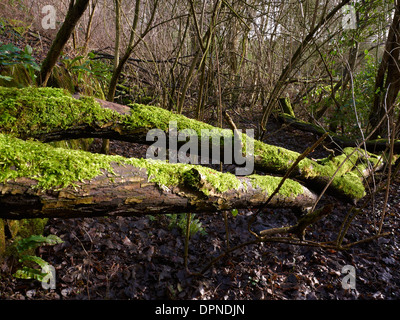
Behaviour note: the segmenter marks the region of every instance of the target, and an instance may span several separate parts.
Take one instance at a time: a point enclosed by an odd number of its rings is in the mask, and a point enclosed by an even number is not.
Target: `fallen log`
[[[299,120],[293,116],[286,114],[281,114],[277,117],[280,121],[292,127],[302,131],[309,132],[313,133],[319,136],[321,136],[327,131],[317,125]],[[363,146],[365,146],[368,151],[373,153],[388,150],[390,145],[390,141],[386,139],[375,139],[373,140],[369,140],[364,142]],[[348,147],[355,147],[359,142],[333,133],[329,133],[330,140],[334,143],[343,148]],[[396,140],[394,143],[394,153],[400,154],[400,140]],[[329,138],[327,141],[329,142]]]
[[[24,141],[8,135],[0,134],[0,219],[47,218],[61,217],[68,218],[103,216],[154,214],[188,212],[214,213],[222,210],[264,207],[267,199],[282,179],[277,177],[253,175],[246,177],[238,177],[229,173],[222,173],[206,167],[186,164],[170,164],[159,161],[94,154],[83,151],[57,148],[33,141]],[[298,208],[311,207],[318,196],[294,180],[287,179],[277,195],[272,198],[267,206]]]
[[[190,129],[201,141],[203,137],[202,132],[207,129],[213,136],[217,136],[216,141],[211,136],[210,144],[217,142],[222,148],[234,138],[233,130],[216,128],[208,124],[175,114],[161,108],[135,104],[128,107],[87,97],[76,99],[62,90],[50,88],[26,88],[22,89],[8,88],[0,88],[1,117],[0,124],[0,132],[24,139],[33,138],[44,142],[69,139],[96,137],[151,144],[147,139],[147,135],[150,129],[158,129],[166,133],[166,143],[170,141],[170,123],[175,122],[178,130]],[[321,159],[317,161],[306,158],[301,161],[291,177],[299,180],[311,189],[322,190],[332,178],[328,191],[332,194],[354,202],[365,196],[365,189],[363,184],[364,172],[383,160],[378,156],[359,152],[353,149],[348,149],[344,154],[334,158]],[[253,144],[254,166],[260,171],[271,174],[285,174],[301,154],[279,147],[269,145],[242,134],[241,138],[245,149],[247,144]],[[181,142],[178,147],[185,143]]]

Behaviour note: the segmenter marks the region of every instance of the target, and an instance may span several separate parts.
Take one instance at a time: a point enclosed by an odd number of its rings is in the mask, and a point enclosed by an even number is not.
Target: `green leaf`
[[[40,271],[36,269],[27,267],[26,266],[21,269],[17,270],[13,275],[14,277],[22,279],[34,279],[40,281],[44,280],[43,279],[47,274]]]
[[[7,81],[11,81],[13,78],[14,77],[0,75],[0,79]]]
[[[83,66],[75,66],[70,69],[75,71],[78,70],[88,71],[86,72],[91,73],[92,73],[92,70],[89,69]]]
[[[20,240],[17,245],[16,247],[19,252],[21,252],[25,251],[29,249],[34,249],[40,246],[45,245],[53,245],[58,244],[63,242],[60,238],[55,235],[50,235],[46,237],[41,235],[32,235],[28,237]]]
[[[236,217],[238,214],[238,210],[237,209],[233,209],[231,212],[234,217]]]
[[[32,55],[33,50],[31,46],[29,45],[27,45],[24,50],[26,54],[31,55]]]
[[[37,256],[28,255],[24,255],[18,260],[23,263],[24,262],[29,261],[33,262],[37,264],[41,267],[43,268],[48,266],[50,264],[41,258]]]

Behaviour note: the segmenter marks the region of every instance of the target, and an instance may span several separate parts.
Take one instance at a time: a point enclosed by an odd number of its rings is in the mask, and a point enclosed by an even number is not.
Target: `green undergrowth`
[[[183,213],[184,214],[166,214],[165,216],[169,219],[169,223],[168,225],[169,229],[177,228],[181,233],[183,236],[186,234],[187,228],[187,218],[188,220],[187,214]],[[207,235],[207,233],[203,226],[202,227],[202,223],[197,217],[196,219],[196,214],[192,214],[191,217],[189,227],[189,237],[193,237],[194,235],[198,233],[201,235]]]
[[[51,235],[45,236],[38,234],[34,234],[25,238],[19,239],[13,244],[12,249],[17,252],[13,255],[18,258],[21,268],[16,271],[13,275],[17,278],[26,279],[35,279],[41,281],[45,281],[45,279],[53,275],[51,272],[52,268],[50,264],[46,261],[40,257],[35,254],[35,250],[41,246],[50,246],[58,244],[63,242],[60,238],[55,235]],[[41,267],[41,271],[36,267]]]

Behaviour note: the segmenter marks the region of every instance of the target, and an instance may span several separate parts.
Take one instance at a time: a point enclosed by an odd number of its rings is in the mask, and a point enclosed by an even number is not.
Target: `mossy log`
[[[21,140],[9,135],[0,134],[0,163],[2,167],[0,174],[0,219],[47,218],[58,217],[67,218],[115,215],[131,215],[188,212],[213,212],[238,208],[256,208],[265,206],[266,201],[282,178],[276,177],[252,175],[247,177],[238,177],[229,173],[222,173],[206,167],[186,164],[170,164],[160,161],[94,154],[79,150],[68,150],[49,146],[39,142]],[[287,179],[277,195],[273,197],[267,206],[302,208],[311,206],[316,200],[317,195],[293,180]]]
[[[284,114],[287,114],[293,117],[295,117],[295,115],[289,98],[280,98],[278,101],[281,108]]]
[[[313,133],[321,137],[326,131],[322,128],[316,125],[307,122],[301,121],[294,117],[287,114],[282,114],[278,116],[279,120],[284,123],[288,124],[292,127],[298,129],[302,131],[309,132]],[[390,145],[390,141],[387,139],[375,139],[373,140],[367,140],[364,145],[369,152],[379,152],[388,149]],[[353,147],[357,145],[356,141],[338,135],[334,133],[329,134],[331,141],[342,147]],[[400,154],[400,140],[395,140],[394,145],[394,151],[396,154]]]
[[[156,107],[137,104],[126,106],[86,97],[77,98],[60,89],[46,88],[27,88],[23,89],[7,88],[0,88],[0,132],[23,139],[33,138],[45,142],[59,140],[94,137],[112,139],[151,144],[146,138],[148,131],[157,128],[164,131],[168,136],[169,124],[172,120],[177,123],[177,130],[192,129],[200,138],[204,129],[211,130],[215,135],[220,135],[222,144],[228,139],[232,139],[234,135],[232,130],[218,128]],[[332,159],[328,158],[316,161],[306,158],[299,162],[291,177],[301,181],[310,189],[321,190],[333,178],[328,191],[347,200],[355,201],[365,196],[365,190],[363,184],[364,172],[382,160],[377,156],[363,153],[350,148],[345,150],[344,154]],[[299,153],[264,143],[250,138],[243,134],[241,142],[252,141],[254,145],[254,162],[255,168],[266,173],[285,174],[300,155]]]

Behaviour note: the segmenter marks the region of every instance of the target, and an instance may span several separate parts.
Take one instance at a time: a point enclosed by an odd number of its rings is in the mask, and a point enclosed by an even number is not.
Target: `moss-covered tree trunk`
[[[232,130],[220,129],[204,123],[175,114],[160,108],[140,105],[124,106],[108,102],[85,97],[77,99],[59,89],[43,88],[37,89],[33,88],[17,89],[0,88],[0,107],[1,113],[0,130],[3,134],[3,141],[12,136],[24,139],[33,138],[44,142],[67,139],[97,137],[152,144],[154,141],[146,141],[148,130],[157,128],[166,133],[166,142],[169,141],[170,122],[174,122],[178,130],[189,129],[200,138],[204,129],[218,136],[217,140],[225,143],[234,137]],[[321,159],[316,161],[306,158],[300,161],[291,175],[310,189],[318,191],[324,189],[327,183],[331,182],[328,191],[337,196],[341,196],[353,201],[362,198],[365,194],[363,180],[367,172],[382,159],[376,156],[362,152],[352,148],[347,148],[345,153],[333,158]],[[243,135],[242,143],[254,142],[254,164],[257,169],[266,173],[275,173],[285,174],[301,154],[286,149],[266,144],[256,140],[250,139]],[[54,173],[50,179],[54,180],[61,176],[66,176],[67,169],[61,168],[56,162],[48,165]],[[25,154],[22,150],[17,157],[15,148],[10,149],[12,166],[19,166]],[[0,183],[8,178],[7,173],[0,174]],[[6,157],[0,161],[8,163],[11,159]],[[26,159],[26,163],[31,163],[33,159]],[[83,155],[75,154],[76,160]],[[11,177],[15,176],[15,172],[10,171]],[[48,152],[44,147],[41,153]],[[22,174],[22,170],[17,170],[18,174]],[[62,150],[64,154],[70,151]],[[27,174],[33,171],[27,169]],[[53,167],[58,167],[59,172]],[[221,148],[226,147],[223,143]]]
[[[305,122],[297,119],[287,114],[283,114],[278,116],[279,120],[284,123],[289,125],[292,127],[302,131],[309,132],[313,133],[319,136],[321,136],[327,132],[323,128],[311,123]],[[388,139],[376,139],[365,141],[363,145],[368,151],[373,153],[383,151],[389,148],[390,142]],[[329,135],[329,139],[328,143],[332,142],[344,148],[347,147],[353,147],[357,145],[357,141],[336,134],[332,132]],[[396,139],[394,142],[394,151],[396,154],[400,154],[400,140]]]
[[[4,138],[0,140],[0,150],[5,151],[4,145],[8,143],[13,144],[17,148],[16,156],[25,148],[32,150],[32,162],[43,163],[48,161],[49,167],[31,165],[28,159],[19,159],[20,167],[30,167],[31,173],[23,172],[19,173],[10,165],[8,175],[14,177],[0,184],[0,218],[5,219],[40,218],[49,218],[56,217],[69,218],[98,216],[133,215],[165,213],[194,212],[210,213],[230,209],[258,208],[264,206],[266,201],[280,181],[279,177],[260,176],[238,177],[228,173],[223,173],[204,167],[180,164],[168,164],[152,161],[96,155],[79,151],[64,155],[62,150],[50,147],[45,147],[49,152],[42,150],[43,146],[37,143],[20,141],[16,138]],[[267,204],[271,207],[289,207],[298,208],[311,207],[318,196],[295,181],[286,180],[280,192]],[[55,177],[56,171],[63,169],[68,180]],[[83,168],[85,161],[87,165],[93,165],[92,171]]]

